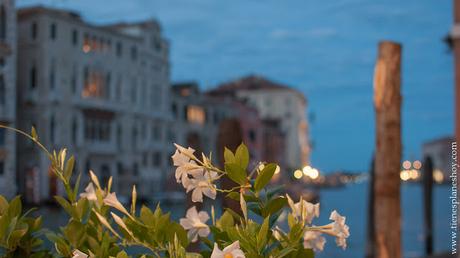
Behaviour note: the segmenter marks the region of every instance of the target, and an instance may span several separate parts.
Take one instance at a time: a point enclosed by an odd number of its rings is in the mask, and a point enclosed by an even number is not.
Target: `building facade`
[[[36,127],[41,142],[50,149],[68,148],[69,152],[76,155],[76,171],[86,175],[91,168],[105,183],[110,176],[114,177],[115,190],[122,195],[130,195],[132,183],[137,185],[139,195],[147,197],[161,189],[161,173],[167,166],[163,161],[169,154],[166,150],[169,143],[166,138],[167,130],[166,125],[171,122],[169,80],[169,43],[162,37],[160,25],[154,20],[130,24],[118,24],[107,26],[96,26],[83,21],[78,14],[68,11],[39,7],[32,7],[18,10],[18,85],[19,128],[29,131],[32,126]],[[48,157],[26,140],[22,138],[19,142],[18,170],[20,191],[26,194],[27,200],[39,202],[60,192],[59,185],[49,168]]]
[[[267,122],[267,131],[276,124],[282,136],[277,133],[278,137],[284,144],[278,147],[284,150],[283,156],[279,162],[286,165],[283,169],[291,170],[300,168],[310,163],[310,148],[308,124],[306,117],[306,112],[307,102],[305,97],[299,92],[290,87],[273,82],[259,76],[249,76],[220,85],[207,93],[213,96],[227,96],[241,101],[257,110],[261,119]],[[269,156],[277,156],[280,158],[278,154],[271,153]],[[263,148],[272,149],[273,147],[266,146]],[[269,144],[273,145],[273,141]]]
[[[169,139],[183,146],[188,146],[194,148],[199,157],[203,151],[207,156],[212,152],[216,162],[218,147],[217,141],[220,123],[226,119],[235,116],[234,110],[224,101],[222,102],[214,98],[209,97],[200,91],[199,86],[193,82],[186,82],[172,85],[171,90],[171,111],[173,118],[173,123],[169,126],[170,130]],[[171,162],[168,162],[171,166],[166,177],[167,185],[172,185],[171,189],[176,189],[175,185],[180,186],[175,182],[174,173],[174,169]],[[169,149],[171,156],[175,149],[172,144]]]
[[[16,13],[14,0],[0,0],[0,124],[12,127],[16,127],[16,25]],[[16,194],[16,134],[10,131],[0,129],[0,194],[10,198]]]

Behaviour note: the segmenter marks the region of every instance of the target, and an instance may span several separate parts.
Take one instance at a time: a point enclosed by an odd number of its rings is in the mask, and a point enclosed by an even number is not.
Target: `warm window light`
[[[187,120],[190,122],[200,124],[204,124],[205,122],[205,113],[202,107],[192,105],[187,108]]]
[[[301,170],[295,170],[294,172],[294,176],[297,180],[298,179],[302,178],[303,174]]]
[[[86,53],[90,52],[91,48],[90,45],[85,44],[82,49],[84,53]]]
[[[274,174],[279,174],[280,172],[280,168],[277,164]]]

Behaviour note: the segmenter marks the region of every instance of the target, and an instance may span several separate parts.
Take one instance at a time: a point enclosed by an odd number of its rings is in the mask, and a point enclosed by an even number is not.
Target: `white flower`
[[[332,234],[336,236],[336,242],[337,246],[342,247],[344,250],[347,247],[346,240],[350,235],[349,230],[349,226],[345,224],[346,217],[342,216],[335,210],[330,214],[330,219],[335,221],[331,223],[332,227]]]
[[[90,201],[97,201],[97,198],[93,184],[93,183],[90,182],[86,188],[85,187],[85,192],[81,193],[80,196],[81,198],[85,198],[89,200]]]
[[[304,243],[303,241],[304,248],[308,249],[312,249],[315,251],[322,251],[326,242],[325,238],[322,236],[320,232],[314,231],[306,231],[304,234]]]
[[[202,171],[201,173],[196,175],[192,178],[184,182],[183,183],[187,193],[193,190],[192,195],[192,202],[203,202],[203,195],[205,195],[212,199],[215,199],[217,194],[215,186],[212,182],[217,178],[217,173],[213,171]]]
[[[115,192],[111,193],[109,193],[104,199],[104,204],[114,208],[120,211],[129,216],[131,216],[129,213],[122,204],[118,200]]]
[[[315,204],[313,204],[302,199],[301,198],[299,202],[295,203],[293,201],[289,196],[290,195],[286,195],[288,202],[289,205],[292,210],[292,212],[295,217],[300,218],[308,223],[311,224],[312,221],[314,217],[319,217],[319,203]]]
[[[72,258],[86,258],[89,256],[77,249],[75,250],[74,250],[72,254]]]
[[[240,248],[239,243],[239,241],[236,241],[222,250],[221,251],[215,242],[214,247],[214,248],[211,255],[211,258],[245,258],[245,254],[243,252]]]
[[[207,237],[210,233],[209,227],[204,223],[210,218],[208,214],[204,211],[197,212],[196,206],[189,208],[186,213],[186,217],[180,219],[180,223],[183,228],[188,231],[187,234],[191,242],[195,242],[198,240],[198,236],[203,237]]]
[[[177,166],[175,174],[176,180],[179,183],[183,183],[188,180],[188,174],[192,175],[199,174],[202,170],[201,166],[197,165],[195,161],[190,158],[193,154],[194,150],[191,148],[186,149],[176,144],[177,149],[172,157],[174,166]]]

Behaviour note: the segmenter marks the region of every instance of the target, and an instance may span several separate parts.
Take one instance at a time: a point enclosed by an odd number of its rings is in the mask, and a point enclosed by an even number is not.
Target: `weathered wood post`
[[[425,248],[426,254],[429,255],[433,254],[433,236],[434,232],[433,231],[432,202],[433,180],[433,165],[432,161],[430,157],[425,157],[423,164],[423,183],[424,217],[424,226]]]
[[[401,78],[400,74],[401,66],[401,45],[393,42],[385,41],[379,43],[378,57],[375,69],[374,80],[374,101],[376,117],[376,134],[375,173],[375,200],[374,204],[375,218],[375,236],[376,246],[375,253],[377,258],[401,258],[401,224],[400,195],[400,173],[401,151],[401,119],[400,114],[402,98],[400,94],[400,90]]]
[[[369,184],[368,207],[367,230],[367,239],[365,253],[365,258],[374,258],[375,256],[375,214],[374,210],[375,190],[375,155],[374,153],[372,160],[369,173]]]

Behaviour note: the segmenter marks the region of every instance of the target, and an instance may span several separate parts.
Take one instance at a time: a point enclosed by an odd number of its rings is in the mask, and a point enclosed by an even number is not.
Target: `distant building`
[[[0,0],[0,123],[7,126],[16,127],[16,24],[15,0]],[[0,129],[0,194],[10,197],[14,196],[16,192],[16,134],[10,131]]]
[[[270,81],[264,78],[257,76],[248,76],[237,80],[225,83],[208,92],[212,96],[225,96],[242,101],[242,102],[257,109],[261,119],[265,121],[272,127],[276,124],[283,135],[283,142],[285,143],[277,148],[284,150],[283,157],[286,167],[281,169],[297,169],[310,163],[310,149],[308,123],[306,119],[306,112],[307,102],[305,96],[298,91],[290,87]],[[272,147],[277,144],[269,143]]]
[[[77,157],[76,171],[86,175],[90,168],[105,182],[110,176],[114,176],[115,190],[123,195],[130,194],[132,183],[137,185],[139,195],[146,197],[162,189],[162,172],[170,165],[164,161],[169,159],[171,141],[168,137],[168,126],[171,122],[169,80],[169,43],[162,37],[160,25],[154,20],[130,24],[118,24],[107,26],[96,26],[83,21],[78,14],[68,11],[39,7],[32,7],[18,10],[19,51],[18,62],[19,128],[29,131],[32,126],[36,126],[41,141],[45,146],[55,149],[65,147]],[[20,191],[24,193],[29,201],[39,201],[47,199],[61,191],[56,179],[50,171],[47,156],[22,137],[19,143],[18,171]]]
[[[438,180],[444,181],[449,180],[449,176],[451,175],[452,169],[452,144],[456,139],[452,137],[444,137],[442,138],[433,140],[423,144],[422,151],[422,155],[425,159],[425,157],[430,157],[432,161],[433,165],[434,173],[436,180],[436,175],[439,179]],[[439,172],[443,173],[442,174],[442,180],[439,177]]]

